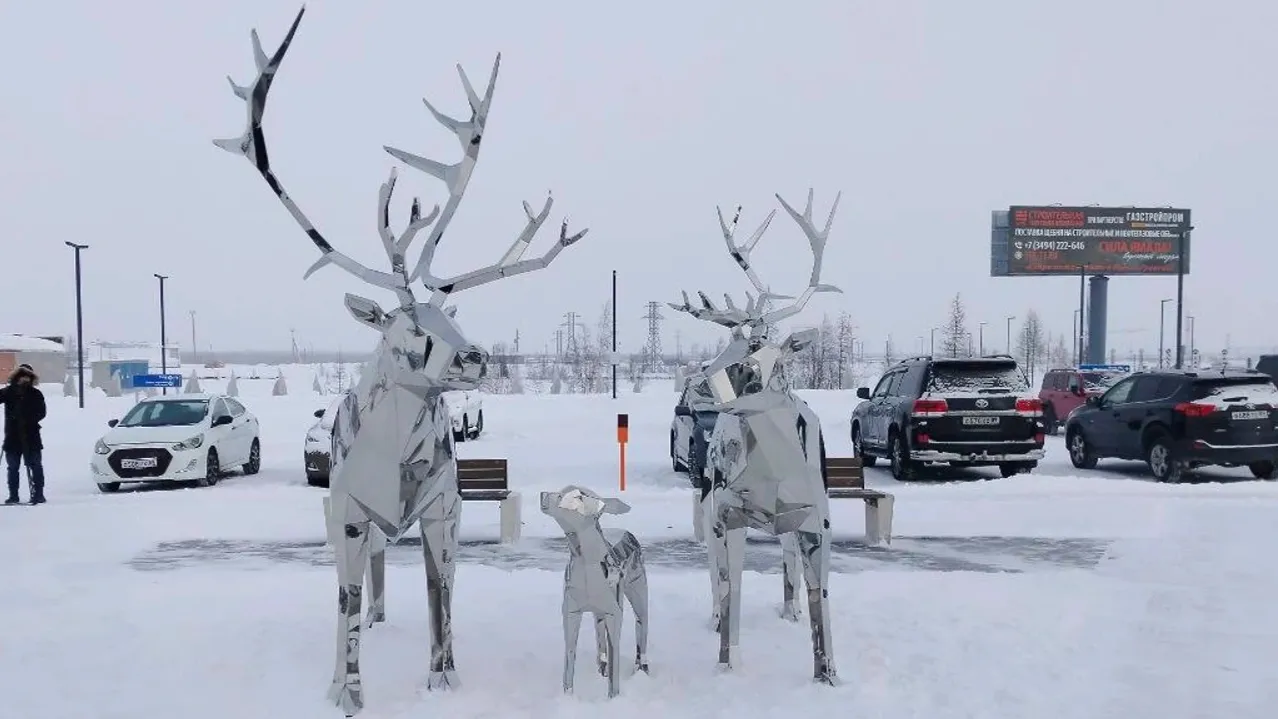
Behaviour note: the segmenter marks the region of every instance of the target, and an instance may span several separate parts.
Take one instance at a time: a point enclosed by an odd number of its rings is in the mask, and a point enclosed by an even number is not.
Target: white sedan
[[[104,492],[116,492],[123,483],[180,482],[193,481],[202,486],[212,486],[228,471],[238,466],[248,475],[256,474],[261,466],[259,422],[236,398],[223,395],[197,394],[180,394],[145,399],[137,404],[121,419],[108,422],[110,430],[95,443],[91,467],[98,488]]]

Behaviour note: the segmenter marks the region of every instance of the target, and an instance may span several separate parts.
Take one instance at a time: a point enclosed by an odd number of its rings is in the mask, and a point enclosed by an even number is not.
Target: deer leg
[[[707,554],[707,562],[711,587],[712,612],[708,624],[712,632],[720,631],[720,611],[722,552],[722,540],[714,535],[715,525],[713,493],[707,493],[702,499],[702,506],[701,519],[704,525],[703,532]]]
[[[338,644],[334,680],[327,697],[343,710],[347,717],[352,717],[364,707],[359,660],[361,632],[362,584],[368,552],[369,521],[346,523],[341,529],[341,536],[335,537],[334,544],[338,577]]]
[[[596,647],[596,663],[600,676],[604,677],[608,677],[608,658],[607,651],[608,647],[605,620],[603,614],[595,613],[594,616]]]
[[[620,695],[620,664],[619,659],[621,652],[620,646],[622,623],[622,611],[604,616],[604,633],[606,641],[608,697],[612,698]]]
[[[814,680],[832,686],[838,685],[833,656],[828,593],[829,564],[831,555],[829,522],[824,520],[822,532],[796,532],[803,563],[811,627],[814,664]]]
[[[427,689],[450,689],[459,685],[454,664],[451,608],[455,573],[455,558],[459,545],[457,529],[460,518],[460,498],[456,497],[451,507],[445,509],[442,519],[421,520],[420,525],[425,563],[431,628],[431,664]]]
[[[636,671],[649,672],[647,656],[648,591],[645,568],[640,557],[639,562],[623,580],[624,595],[635,613],[635,626],[636,652],[635,667]]]
[[[780,613],[782,618],[794,622],[799,621],[799,602],[797,596],[797,589],[801,576],[800,552],[796,533],[788,533],[781,536],[781,542],[783,554],[783,602]]]
[[[366,627],[372,627],[375,623],[385,622],[385,553],[387,545],[387,536],[375,526],[370,526],[369,537],[369,558],[366,585],[369,589],[370,599],[365,622]]]
[[[574,687],[576,654],[582,617],[582,611],[571,611],[565,606],[563,613],[563,626],[565,646],[563,677],[563,692],[572,694]]]
[[[719,597],[720,614],[719,631],[720,638],[719,665],[720,670],[732,669],[738,662],[741,595],[746,528],[727,529],[724,517],[718,517],[714,529],[714,536],[720,546]]]

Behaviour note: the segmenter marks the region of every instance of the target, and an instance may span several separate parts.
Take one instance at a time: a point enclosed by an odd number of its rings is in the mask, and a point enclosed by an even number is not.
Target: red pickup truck
[[[1039,395],[1043,408],[1043,423],[1047,433],[1056,434],[1074,409],[1085,403],[1088,397],[1100,395],[1111,386],[1132,372],[1129,365],[1081,365],[1077,368],[1050,369],[1044,376]]]

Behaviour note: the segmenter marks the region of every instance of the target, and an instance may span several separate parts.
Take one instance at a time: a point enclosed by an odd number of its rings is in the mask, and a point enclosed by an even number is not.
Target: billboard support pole
[[[1185,243],[1185,236],[1189,231],[1179,233],[1178,241],[1177,274],[1177,289],[1176,304],[1177,308],[1175,369],[1183,369],[1183,330],[1182,326],[1184,314],[1183,302],[1184,298]]]
[[[1079,287],[1079,303],[1078,340],[1078,357],[1080,363],[1086,362],[1084,353],[1085,337],[1085,297],[1086,281],[1085,266],[1080,264],[1079,269],[1080,286]]]

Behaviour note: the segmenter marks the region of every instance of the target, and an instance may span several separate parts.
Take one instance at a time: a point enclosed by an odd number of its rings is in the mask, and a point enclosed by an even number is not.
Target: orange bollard
[[[628,441],[628,414],[617,414],[617,439],[619,446],[619,487],[620,491],[625,491],[626,487],[626,445]]]

